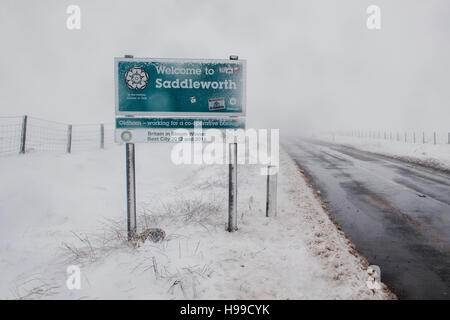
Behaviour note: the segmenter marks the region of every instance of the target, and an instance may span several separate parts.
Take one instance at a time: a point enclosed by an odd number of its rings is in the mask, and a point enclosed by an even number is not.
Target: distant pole
[[[436,145],[437,141],[436,137],[436,133],[435,131],[433,137],[434,135],[434,145]]]
[[[416,135],[414,131],[413,133],[413,142],[415,145],[416,141]]]
[[[423,144],[425,144],[425,132],[423,132]]]
[[[407,133],[405,131],[405,136],[404,134],[405,139],[405,143],[407,143]]]
[[[26,144],[27,126],[27,116],[26,114],[23,118],[22,124],[21,137],[20,153],[24,154],[26,151]]]
[[[450,131],[448,134],[448,144],[450,144]]]
[[[233,232],[237,230],[237,143],[230,143],[229,146],[229,202],[228,207],[229,211],[228,224],[228,231]]]
[[[388,139],[387,138],[387,135],[385,131],[384,133],[384,140]]]
[[[103,149],[104,149],[104,124],[102,124],[104,123],[100,124],[100,148]]]
[[[273,217],[277,215],[277,172],[274,172],[274,170],[278,170],[278,167],[274,166],[268,166],[267,169],[267,178],[266,201],[266,217]]]
[[[67,150],[66,148],[67,153],[71,153],[72,145],[72,125],[68,125],[67,134]]]

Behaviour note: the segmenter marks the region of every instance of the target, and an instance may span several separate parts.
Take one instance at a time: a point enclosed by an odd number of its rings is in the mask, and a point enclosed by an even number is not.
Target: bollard
[[[277,214],[277,175],[278,167],[274,166],[268,166],[267,169],[267,178],[266,201],[266,217],[275,217]]]
[[[228,208],[229,206],[228,226],[227,231],[232,232],[237,231],[237,143],[230,143],[229,146],[229,201]]]

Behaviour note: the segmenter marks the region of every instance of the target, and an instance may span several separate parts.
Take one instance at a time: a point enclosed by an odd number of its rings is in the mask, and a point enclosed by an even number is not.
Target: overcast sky
[[[131,53],[138,57],[197,58],[227,58],[231,53],[247,60],[248,68],[248,126],[253,127],[279,128],[285,132],[365,128],[402,130],[417,129],[450,130],[450,0],[371,0],[224,1],[204,0],[181,1],[41,0],[1,0],[0,5],[1,70],[0,75],[0,115],[18,115],[27,114],[59,121],[77,123],[114,122],[114,106],[113,57]],[[66,25],[66,7],[72,3],[81,7],[81,30],[67,30]],[[381,30],[368,30],[366,8],[373,3],[381,8]]]

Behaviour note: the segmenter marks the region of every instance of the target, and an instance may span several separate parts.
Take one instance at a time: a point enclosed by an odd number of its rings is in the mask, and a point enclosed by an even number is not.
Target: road
[[[290,139],[284,147],[305,172],[315,188],[321,191],[322,198],[328,201],[327,205],[332,216],[356,246],[358,251],[367,258],[370,264],[378,265],[381,269],[381,278],[400,299],[450,299],[450,175],[441,171],[362,151],[346,146],[315,140]]]

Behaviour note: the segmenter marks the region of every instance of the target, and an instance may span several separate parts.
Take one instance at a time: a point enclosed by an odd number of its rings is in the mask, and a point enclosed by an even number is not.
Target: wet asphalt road
[[[329,201],[327,205],[332,216],[356,246],[358,251],[368,259],[369,263],[380,266],[382,279],[400,299],[450,299],[450,174],[359,150],[350,147],[319,141],[291,139],[284,147],[309,177],[313,186],[321,191],[322,198]]]

